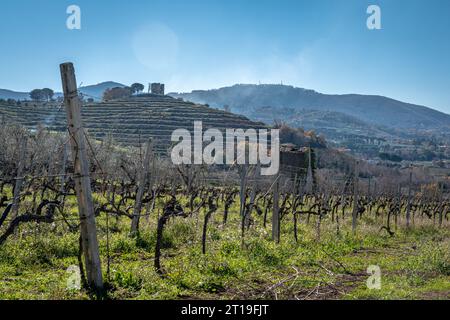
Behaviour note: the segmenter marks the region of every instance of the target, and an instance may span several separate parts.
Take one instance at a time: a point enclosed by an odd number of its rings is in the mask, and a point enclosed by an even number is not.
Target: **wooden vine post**
[[[352,233],[356,233],[357,222],[358,212],[359,211],[358,204],[359,198],[358,200],[359,193],[358,195],[359,189],[359,162],[358,159],[355,163],[354,182],[353,180],[354,186],[353,185],[354,189],[353,202],[352,223]]]
[[[407,205],[406,216],[406,225],[408,229],[410,226],[410,221],[411,203],[411,193],[412,177],[413,173],[412,168],[411,166],[409,174],[408,193]]]
[[[72,63],[65,63],[60,65],[61,76],[68,123],[68,129],[70,137],[74,167],[74,175],[75,189],[77,197],[80,221],[81,243],[81,247],[83,252],[88,285],[93,289],[99,292],[103,291],[103,281],[99,251],[91,187],[89,172],[89,166],[87,158],[86,145],[81,115],[81,102],[78,95],[77,85],[75,75],[74,67]]]
[[[20,199],[20,194],[23,182],[23,175],[25,164],[25,159],[27,144],[27,140],[25,136],[21,138],[19,145],[19,161],[17,173],[14,190],[13,198],[12,217],[15,218],[18,216],[19,205]]]
[[[280,176],[276,175],[274,179],[275,179],[273,186],[273,204],[272,225],[272,240],[279,244],[280,240],[280,222],[279,201],[279,180]]]
[[[146,145],[146,150],[144,158],[144,162],[142,166],[139,171],[138,189],[137,193],[132,221],[131,228],[131,234],[136,235],[139,229],[139,225],[140,217],[142,209],[142,199],[144,194],[146,182],[147,182],[147,177],[149,169],[149,165],[152,148],[152,143],[149,138]]]

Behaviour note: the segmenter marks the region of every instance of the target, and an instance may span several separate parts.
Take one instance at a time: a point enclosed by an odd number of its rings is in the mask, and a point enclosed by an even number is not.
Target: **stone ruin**
[[[297,187],[303,184],[303,191],[310,194],[313,190],[315,185],[315,166],[316,158],[314,150],[306,147],[302,148],[296,148],[296,146],[292,144],[283,144],[280,148],[280,173],[286,177],[295,180]]]
[[[150,93],[156,95],[165,95],[165,85],[160,83],[152,83],[150,84],[149,85]]]

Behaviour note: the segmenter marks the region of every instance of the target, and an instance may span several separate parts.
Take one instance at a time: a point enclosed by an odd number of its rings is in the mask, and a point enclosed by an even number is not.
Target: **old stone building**
[[[280,150],[280,173],[284,175],[284,176],[293,180],[296,179],[298,183],[304,184],[304,192],[310,193],[313,191],[315,183],[314,173],[315,169],[315,154],[313,149],[309,148],[297,148],[292,144],[282,144]]]
[[[308,148],[303,148],[297,149],[294,145],[290,144],[282,144],[280,150],[280,171],[284,174],[288,176],[293,176],[296,174],[300,174],[305,175],[306,171],[308,167]]]
[[[153,83],[149,84],[149,86],[150,89],[152,94],[159,95],[164,95],[165,93],[165,85],[160,83]]]

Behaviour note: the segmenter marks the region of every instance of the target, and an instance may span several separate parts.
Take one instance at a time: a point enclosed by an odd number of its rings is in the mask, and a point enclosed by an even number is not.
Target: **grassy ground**
[[[285,217],[282,223],[282,237],[280,245],[271,241],[270,224],[264,230],[261,217],[255,217],[255,223],[246,233],[242,244],[236,205],[232,210],[229,223],[223,228],[220,208],[213,218],[208,229],[207,255],[201,253],[201,240],[202,215],[185,219],[179,218],[170,221],[165,231],[162,264],[167,273],[167,277],[161,278],[153,269],[155,241],[156,213],[147,222],[144,218],[141,224],[141,236],[132,239],[128,235],[129,218],[124,217],[117,222],[115,218],[110,219],[110,225],[120,230],[109,234],[110,275],[107,275],[107,253],[106,220],[104,216],[98,218],[98,231],[104,275],[109,287],[108,298],[115,299],[450,299],[450,231],[447,225],[442,228],[434,227],[432,221],[423,221],[416,219],[414,227],[410,231],[401,227],[401,220],[393,238],[380,229],[380,222],[367,217],[359,221],[357,234],[352,236],[349,216],[342,222],[340,235],[336,235],[336,225],[326,218],[322,223],[320,240],[317,239],[316,224],[313,218],[308,225],[303,217],[299,225],[299,242],[294,241],[291,217]],[[62,222],[57,222],[52,225],[41,225],[31,224],[23,227],[0,248],[0,299],[87,299],[92,298],[84,291],[68,289],[67,282],[71,274],[66,270],[72,265],[77,265],[78,243],[78,234],[69,232]],[[366,269],[371,265],[379,266],[381,273],[381,289],[369,289],[366,283],[369,277]]]

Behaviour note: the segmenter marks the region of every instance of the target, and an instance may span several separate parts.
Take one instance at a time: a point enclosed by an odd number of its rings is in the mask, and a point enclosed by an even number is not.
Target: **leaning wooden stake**
[[[356,233],[357,222],[358,210],[358,198],[359,170],[359,160],[355,162],[354,182],[354,197],[353,201],[354,201],[353,205],[352,224],[352,233]]]
[[[272,225],[272,240],[279,244],[280,240],[280,226],[279,205],[279,177],[275,175],[275,182],[273,186],[273,204]]]
[[[103,289],[103,280],[99,252],[93,204],[86,149],[86,143],[82,124],[81,113],[81,102],[78,95],[77,87],[74,68],[72,63],[63,63],[60,67],[67,116],[74,167],[74,173],[75,189],[77,196],[80,221],[81,237],[81,245],[84,255],[85,265],[88,285],[100,293]]]
[[[308,158],[308,169],[307,173],[305,189],[307,194],[312,194],[314,191],[314,181],[313,172],[312,155],[312,151],[311,147],[309,147]]]
[[[17,217],[18,215],[19,206],[20,198],[20,194],[23,182],[23,173],[25,164],[25,160],[27,144],[27,140],[25,136],[24,135],[21,139],[19,147],[19,157],[18,161],[19,161],[17,173],[14,190],[13,198],[12,217],[13,219]]]
[[[411,194],[412,176],[413,172],[411,167],[409,174],[408,193],[407,205],[406,220],[406,225],[408,229],[410,226],[410,220],[411,202]]]
[[[138,232],[139,228],[139,224],[142,207],[142,200],[145,188],[149,167],[150,158],[152,147],[151,140],[148,140],[146,146],[146,152],[144,158],[144,162],[142,168],[140,168],[139,173],[138,189],[136,199],[132,221],[131,228],[131,234],[134,235]]]

